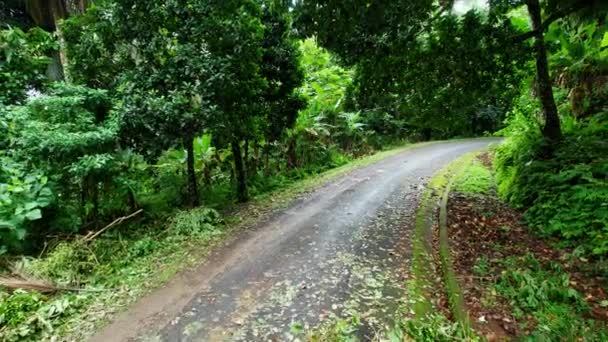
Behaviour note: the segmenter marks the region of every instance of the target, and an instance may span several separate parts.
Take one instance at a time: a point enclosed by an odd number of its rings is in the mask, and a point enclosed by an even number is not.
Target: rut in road
[[[329,318],[350,316],[356,312],[363,321],[360,336],[364,341],[391,326],[395,310],[404,296],[409,276],[411,253],[410,245],[417,200],[426,180],[436,171],[461,155],[488,146],[495,139],[479,139],[428,145],[407,150],[377,163],[354,171],[323,186],[297,201],[289,208],[276,213],[212,254],[211,258],[196,269],[180,275],[165,286],[142,300],[94,337],[92,341],[281,341],[293,339],[297,327],[313,328]]]

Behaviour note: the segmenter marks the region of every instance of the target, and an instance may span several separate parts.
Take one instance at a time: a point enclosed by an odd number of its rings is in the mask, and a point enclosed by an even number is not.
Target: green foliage
[[[295,91],[304,82],[304,71],[300,62],[301,54],[297,43],[290,33],[292,26],[288,3],[282,0],[273,0],[266,3],[262,11],[262,23],[265,27],[263,43],[264,50],[260,71],[267,83],[267,87],[264,92],[264,119],[261,123],[262,129],[265,133],[265,138],[270,142],[279,141],[286,129],[293,127],[298,116],[298,112],[306,106],[305,100],[301,94]]]
[[[512,257],[502,261],[506,268],[501,275],[494,287],[497,292],[509,300],[515,309],[515,314],[521,316],[532,315],[536,321],[534,325],[528,323],[528,328],[533,328],[531,333],[523,340],[532,341],[574,340],[584,335],[586,341],[603,341],[608,335],[608,328],[601,323],[584,318],[589,309],[588,305],[582,295],[570,286],[570,277],[559,264],[553,263],[542,265],[533,255],[529,254],[521,257]]]
[[[599,322],[582,318],[574,312],[568,305],[560,304],[553,304],[544,309],[537,312],[534,317],[538,320],[536,329],[528,336],[523,340],[528,341],[554,341],[558,340],[565,341],[573,341],[583,337],[585,341],[601,342],[608,339],[608,330],[605,325]]]
[[[33,222],[42,218],[42,209],[50,205],[53,199],[53,195],[48,185],[48,178],[39,172],[27,172],[22,164],[17,163],[10,158],[0,154],[0,254],[2,254],[10,248],[17,248],[25,238]]]
[[[223,224],[219,214],[213,210],[201,207],[190,211],[180,211],[166,220],[154,221],[143,225],[139,223],[121,232],[109,232],[88,243],[81,239],[61,242],[50,249],[42,258],[24,258],[14,266],[20,273],[39,279],[51,280],[59,286],[74,287],[87,287],[88,291],[78,293],[62,292],[53,296],[43,296],[36,293],[17,291],[11,294],[0,291],[0,323],[4,326],[0,331],[0,337],[3,341],[42,340],[56,338],[69,319],[74,319],[77,326],[82,325],[84,320],[90,319],[88,309],[90,304],[102,305],[99,309],[102,313],[105,307],[116,303],[117,298],[128,299],[137,293],[141,294],[144,289],[149,289],[150,283],[163,272],[174,272],[188,262],[194,251],[199,251],[224,233]],[[165,268],[159,269],[158,265],[161,261]]]
[[[0,292],[0,325],[12,327],[16,326],[26,321],[31,313],[36,311],[42,305],[42,295],[34,293],[33,294],[22,290],[18,290],[9,296]]]
[[[113,2],[107,1],[91,3],[84,15],[71,16],[61,23],[62,34],[66,44],[66,54],[68,58],[68,73],[73,81],[78,84],[82,84],[92,88],[112,89],[117,85],[122,69],[129,66],[121,56],[120,48],[125,48],[116,43],[118,33],[116,19],[113,15],[114,6]]]
[[[35,259],[23,266],[27,272],[38,278],[45,279],[53,279],[56,283],[68,286],[79,282],[83,279],[91,275],[97,265],[97,261],[95,256],[89,248],[84,243],[80,242],[71,243],[67,242],[61,242],[43,259]]]
[[[115,178],[121,170],[121,161],[117,151],[117,127],[115,119],[109,115],[110,103],[106,92],[78,86],[54,85],[49,94],[32,99],[25,106],[12,108],[9,119],[12,123],[12,137],[9,146],[16,158],[32,169],[37,168],[43,171],[50,179],[56,196],[61,199],[59,206],[66,206],[55,218],[61,220],[63,215],[68,215],[70,223],[63,228],[67,230],[78,230],[81,223],[99,219],[100,184],[104,184],[108,187],[120,178]]]
[[[508,299],[518,308],[524,312],[534,312],[542,310],[551,305],[558,304],[566,304],[571,306],[579,312],[588,310],[587,304],[581,294],[574,289],[570,287],[570,276],[557,264],[551,264],[548,271],[543,268],[533,255],[527,255],[520,258],[512,258],[504,261],[508,270],[502,273],[499,281],[496,285],[496,290]]]
[[[360,112],[346,112],[345,107],[348,100],[347,95],[347,90],[352,84],[352,71],[340,67],[331,55],[325,50],[318,47],[313,39],[306,39],[299,45],[302,56],[302,64],[306,72],[306,82],[298,91],[307,100],[308,106],[300,112],[294,126],[287,131],[287,151],[288,165],[292,167],[311,165],[322,166],[320,165],[339,166],[345,161],[344,155],[363,155],[371,150],[369,138],[371,132],[367,130]]]
[[[72,14],[58,25],[57,39],[37,27],[27,32],[10,27],[0,31],[0,253],[38,252],[44,243],[49,246],[46,256],[22,262],[26,273],[62,284],[135,291],[157,271],[157,261],[178,255],[186,259],[188,246],[208,243],[225,234],[218,213],[207,208],[225,209],[235,200],[267,193],[397,141],[481,134],[498,128],[515,95],[527,59],[527,44],[514,42],[513,37],[530,28],[516,8],[522,1],[493,1],[489,13],[470,12],[460,16],[448,12],[444,1],[297,1],[295,10],[284,0],[159,0],[94,1],[82,15]],[[548,27],[547,38],[556,84],[564,89],[556,93],[564,115],[565,140],[548,156],[535,119],[539,104],[523,96],[507,122],[508,143],[498,151],[499,192],[512,203],[527,208],[526,221],[544,233],[558,236],[568,243],[579,243],[589,252],[604,256],[608,250],[606,126],[605,109],[608,91],[602,77],[606,76],[606,29],[596,15],[560,20]],[[89,303],[112,303],[113,294],[40,296],[18,292],[3,296],[0,305],[0,336],[6,340],[52,338],[65,317],[84,314]],[[462,330],[438,315],[419,325],[405,325],[394,335],[432,341],[464,336]],[[90,243],[47,240],[48,234],[71,234],[100,229],[108,222],[143,207],[145,216],[127,228],[109,230]],[[536,282],[535,273],[522,272],[505,276],[505,287],[519,285],[535,288],[522,299],[513,294],[513,300],[523,306],[526,299],[542,300],[544,293],[561,292],[561,287]],[[489,171],[474,162],[467,177],[459,179],[457,187],[466,192],[487,192],[491,185]],[[536,306],[538,320],[556,331],[565,331],[561,321],[550,326],[551,315],[570,316],[558,306]],[[50,62],[65,63],[67,84],[50,84],[44,74]],[[339,322],[330,333],[331,338],[349,340],[359,319]],[[208,207],[180,212],[185,204],[196,206],[200,196]],[[293,32],[316,36],[298,43]],[[543,10],[552,14],[561,7],[551,2]],[[485,265],[480,261],[476,270],[483,274]],[[204,184],[199,196],[197,184]]]
[[[444,342],[459,340],[474,341],[481,341],[478,337],[472,335],[468,330],[458,323],[452,322],[441,314],[435,313],[426,315],[428,316],[421,320],[409,320],[400,322],[398,329],[393,334],[400,340],[407,340],[402,336],[406,336],[414,341],[429,342],[435,341]]]
[[[16,248],[29,232],[28,243],[30,247],[36,244],[40,236],[55,230],[78,232],[86,224],[97,225],[103,221],[133,209],[137,205],[135,195],[147,184],[136,181],[145,168],[142,159],[127,150],[120,149],[118,143],[118,127],[115,115],[110,113],[111,101],[106,91],[71,85],[55,84],[49,88],[48,93],[31,99],[24,106],[1,107],[0,130],[4,139],[0,178],[2,237],[3,247]],[[27,222],[39,219],[35,226]]]
[[[453,190],[468,194],[490,194],[491,191],[494,185],[494,178],[491,171],[483,165],[478,159],[473,159],[464,169],[455,176],[454,181]]]
[[[209,238],[217,235],[221,233],[221,230],[219,226],[221,222],[219,213],[212,209],[202,207],[191,210],[177,213],[171,220],[169,225],[170,233],[176,237],[180,236],[189,237],[193,236],[201,238],[202,237]]]
[[[326,324],[320,329],[309,334],[308,341],[313,342],[353,342],[358,340],[356,336],[358,329],[361,325],[361,319],[358,315],[354,315],[347,319],[338,319],[330,322],[330,324]]]
[[[560,236],[563,242],[569,244],[580,244],[589,253],[604,255],[608,252],[608,208],[605,201],[608,196],[608,149],[605,143],[608,133],[607,117],[604,113],[585,120],[575,121],[565,129],[563,142],[553,148],[553,155],[548,158],[545,153],[545,143],[536,128],[537,124],[530,118],[535,107],[526,99],[511,117],[508,140],[497,148],[497,178],[499,193],[513,205],[526,208],[525,220],[542,234]]]
[[[364,1],[352,1],[347,4],[323,1],[302,1],[297,8],[298,22],[306,34],[315,36],[321,45],[335,53],[348,65],[356,66],[353,86],[349,90],[354,99],[349,105],[351,111],[361,111],[368,128],[381,135],[396,136],[414,133],[424,139],[481,134],[485,131],[494,131],[499,127],[503,116],[510,106],[521,77],[521,67],[527,58],[525,45],[513,42],[512,37],[518,34],[517,28],[509,24],[503,12],[489,15],[471,11],[461,16],[449,13],[432,1],[378,1],[371,4]]]
[[[8,27],[10,28],[0,30],[0,104],[20,104],[24,102],[27,96],[27,92],[31,90],[42,90],[47,80],[44,71],[51,60],[47,55],[57,49],[57,44],[53,40],[50,34],[39,28],[34,28],[28,31],[27,33],[16,27]]]

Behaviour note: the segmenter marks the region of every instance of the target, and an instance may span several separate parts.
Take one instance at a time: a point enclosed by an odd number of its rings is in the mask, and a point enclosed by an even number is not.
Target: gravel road
[[[441,168],[465,153],[481,149],[499,140],[493,139],[476,139],[426,145],[410,149],[366,167],[355,170],[322,186],[298,199],[288,208],[275,213],[215,251],[206,262],[193,270],[180,274],[166,285],[139,301],[90,340],[97,341],[292,341],[300,330],[315,327],[332,317],[349,317],[354,313],[362,319],[361,340],[367,340],[392,323],[391,319],[398,304],[402,301],[409,274],[411,254],[410,245],[417,199],[429,177]]]

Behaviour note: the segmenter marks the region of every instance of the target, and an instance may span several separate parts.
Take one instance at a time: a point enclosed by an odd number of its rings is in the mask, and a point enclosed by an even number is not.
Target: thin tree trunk
[[[91,184],[92,188],[92,203],[93,207],[92,212],[92,217],[94,225],[95,228],[99,228],[99,190],[97,182],[93,179],[92,180]]]
[[[63,78],[66,83],[72,83],[69,67],[69,62],[67,52],[67,45],[63,33],[62,28],[58,25],[55,32],[58,39],[59,45],[59,50],[58,55],[62,73]]]
[[[260,157],[260,145],[258,141],[254,139],[253,150],[253,157],[251,162],[250,171],[250,175],[256,175],[258,170],[258,165]]]
[[[553,93],[552,84],[549,73],[546,45],[545,46],[542,24],[541,9],[539,4],[539,0],[527,0],[527,7],[532,23],[532,27],[535,33],[535,37],[534,46],[536,62],[536,69],[537,73],[536,77],[537,95],[541,102],[545,123],[542,132],[545,138],[551,141],[558,141],[562,138],[559,116]]]
[[[287,153],[287,165],[288,169],[292,169],[296,167],[297,165],[296,144],[296,139],[292,137],[289,142]]]
[[[245,166],[244,168],[247,175],[250,167],[249,148],[249,140],[247,139],[245,139],[244,148],[244,162]]]
[[[267,141],[263,147],[262,156],[262,161],[264,170],[264,174],[268,176],[272,174],[271,170],[270,159],[269,161],[270,151],[271,146]]]
[[[238,141],[233,141],[231,144],[234,161],[234,166],[236,175],[237,195],[237,200],[240,202],[244,202],[248,200],[248,194],[246,180],[246,173],[244,169],[243,157],[242,156],[240,144]]]
[[[194,143],[193,138],[190,137],[185,139],[184,144],[186,145],[187,155],[187,176],[188,206],[195,207],[200,205],[195,169],[194,164],[195,164],[194,147]]]

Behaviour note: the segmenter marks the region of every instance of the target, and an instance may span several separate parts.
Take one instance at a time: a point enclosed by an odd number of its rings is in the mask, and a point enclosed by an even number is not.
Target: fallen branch
[[[42,281],[38,280],[25,280],[20,278],[14,277],[6,277],[0,276],[0,286],[7,288],[9,292],[19,289],[38,292],[45,294],[49,294],[57,292],[61,289],[47,282]]]
[[[124,216],[117,219],[112,222],[97,232],[91,235],[87,235],[84,239],[85,242],[89,242],[91,241],[104,232],[110,228],[123,222],[124,221],[136,216],[142,213],[144,209],[139,209],[139,210],[127,216]]]
[[[38,292],[44,294],[51,294],[63,291],[70,292],[98,292],[111,291],[116,289],[91,289],[71,287],[59,287],[45,281],[34,279],[27,279],[20,277],[10,277],[0,276],[0,287],[4,287],[10,292],[20,289],[22,290]]]

